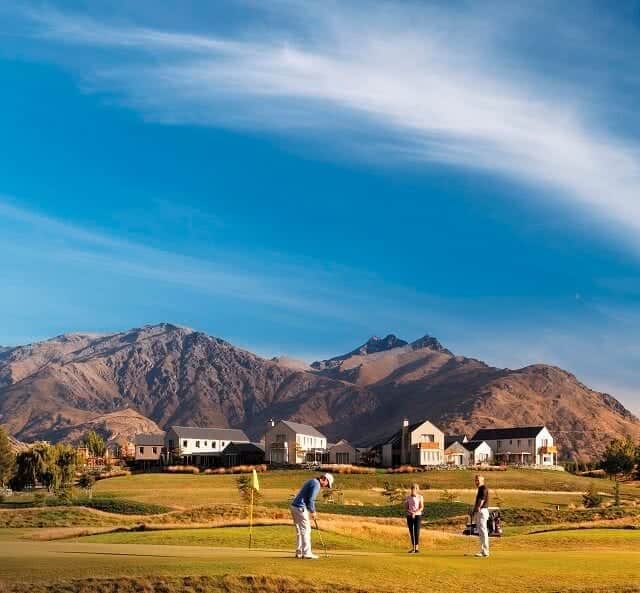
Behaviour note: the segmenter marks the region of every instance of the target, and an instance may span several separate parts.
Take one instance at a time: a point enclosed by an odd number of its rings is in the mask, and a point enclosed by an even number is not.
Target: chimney
[[[269,422],[269,426],[270,428],[275,426],[275,422],[273,418],[270,418]]]
[[[409,428],[409,421],[407,418],[403,418],[401,433],[400,450],[400,464],[405,465],[409,463],[410,453]]]

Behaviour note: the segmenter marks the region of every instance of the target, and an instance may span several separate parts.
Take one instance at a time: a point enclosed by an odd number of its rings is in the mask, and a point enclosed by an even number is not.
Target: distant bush
[[[376,474],[376,469],[371,467],[357,466],[349,464],[325,464],[320,467],[320,471],[329,472],[339,474]]]
[[[194,466],[184,465],[176,465],[164,467],[162,471],[167,473],[182,474],[199,474],[200,472],[199,468]]]
[[[421,468],[417,468],[413,466],[409,465],[403,465],[396,468],[389,468],[386,473],[392,474],[409,473],[420,472],[424,470]]]
[[[259,465],[242,465],[234,466],[227,468],[223,467],[215,468],[211,468],[205,469],[203,473],[207,475],[241,474],[251,473],[255,469],[257,473],[267,472],[267,464],[261,464]]]
[[[582,497],[585,508],[594,508],[598,507],[603,503],[603,497],[598,493],[597,493],[595,485],[591,483],[588,490]]]
[[[93,474],[96,481],[110,478],[128,476],[132,475],[131,471],[122,469],[114,469],[107,472],[97,473]]]

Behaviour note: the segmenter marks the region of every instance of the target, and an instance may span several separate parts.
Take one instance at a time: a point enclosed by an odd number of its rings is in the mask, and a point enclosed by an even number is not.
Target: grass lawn
[[[103,480],[97,483],[95,488],[96,496],[112,496],[168,506],[174,508],[189,508],[219,503],[239,502],[235,475],[140,474]],[[504,472],[491,472],[486,474],[488,485],[502,505],[535,508],[543,508],[557,505],[580,504],[581,495],[593,481],[600,491],[611,493],[613,484],[608,480],[589,479],[557,471],[510,469]],[[384,498],[379,491],[387,481],[395,487],[406,487],[414,481],[422,485],[426,501],[439,500],[443,489],[450,490],[460,502],[470,503],[474,497],[473,478],[474,472],[463,470],[427,472],[412,474],[336,475],[336,485],[343,493],[344,502],[354,504],[385,504]],[[262,504],[286,502],[295,494],[303,481],[318,474],[310,471],[269,471],[260,475]],[[622,485],[623,496],[640,498],[640,487],[633,485]]]
[[[242,532],[231,528],[217,529],[217,534],[196,534],[201,544],[193,545],[192,533],[176,532],[159,545],[147,543],[147,538],[162,537],[161,533],[110,534],[66,542],[23,542],[0,539],[0,578],[9,587],[14,583],[26,581],[43,582],[135,576],[189,575],[226,576],[253,575],[268,578],[285,575],[294,582],[301,580],[331,584],[330,590],[338,592],[344,587],[373,592],[393,591],[397,592],[436,591],[440,593],[458,593],[469,589],[477,593],[581,592],[610,593],[640,591],[640,533],[633,531],[591,530],[524,535],[492,542],[493,556],[487,560],[464,556],[469,543],[475,548],[477,543],[461,536],[445,547],[428,549],[420,556],[409,556],[403,551],[364,551],[357,543],[331,539],[331,556],[314,562],[294,560],[290,554],[292,527],[258,527],[256,536],[262,548],[250,552],[241,548]],[[113,543],[117,537],[134,536],[126,543]],[[228,589],[226,591],[257,591],[266,589]],[[340,550],[340,545],[348,543],[352,551]],[[288,551],[279,551],[286,542]],[[299,592],[308,590],[300,584]],[[225,547],[212,547],[220,543]]]

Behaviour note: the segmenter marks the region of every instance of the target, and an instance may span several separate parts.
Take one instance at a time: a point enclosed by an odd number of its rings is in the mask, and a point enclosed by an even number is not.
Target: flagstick
[[[252,531],[253,509],[253,505],[254,489],[252,486],[251,489],[250,505],[249,520],[249,549],[253,548],[252,547]]]

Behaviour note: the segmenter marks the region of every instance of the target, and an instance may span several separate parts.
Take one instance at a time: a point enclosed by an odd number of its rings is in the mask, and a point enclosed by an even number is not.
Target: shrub
[[[200,472],[199,468],[194,466],[184,465],[175,465],[173,466],[168,466],[163,468],[163,471],[168,473],[183,474],[199,474]]]
[[[255,469],[259,473],[267,472],[267,468],[266,464],[261,464],[259,465],[245,465],[233,466],[229,468],[222,467],[216,468],[211,468],[205,469],[203,473],[207,475],[241,474],[251,473]]]
[[[351,465],[352,464],[325,464],[320,467],[320,471],[324,471],[333,473],[338,474],[376,474],[376,468]]]
[[[588,490],[582,497],[585,508],[594,508],[598,507],[602,504],[603,498],[596,490],[595,484],[591,483]]]
[[[41,506],[44,504],[46,496],[44,493],[40,492],[35,492],[33,496],[33,500],[34,506]]]
[[[97,498],[78,498],[72,501],[73,505],[81,506],[95,509],[110,513],[129,515],[152,515],[165,513],[171,510],[165,506],[149,503],[124,499],[112,498]]]
[[[422,469],[414,467],[410,465],[403,465],[396,468],[391,468],[387,470],[387,473],[393,474],[404,473],[413,473],[422,471]]]
[[[112,470],[95,474],[94,475],[96,481],[110,478],[127,476],[131,476],[131,471],[127,470],[119,469],[112,469]]]

